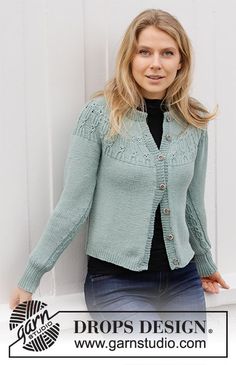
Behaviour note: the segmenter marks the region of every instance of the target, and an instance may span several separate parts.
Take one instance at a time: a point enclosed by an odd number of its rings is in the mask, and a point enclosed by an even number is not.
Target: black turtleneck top
[[[149,262],[147,271],[171,271],[167,257],[163,235],[161,217],[160,208],[159,204],[156,211],[155,219],[154,232],[151,248]],[[162,136],[163,128],[163,112],[167,110],[165,105],[161,105],[161,99],[150,99],[144,98],[146,106],[147,118],[147,122],[148,126],[158,148],[160,148]],[[129,273],[131,270],[122,267],[109,262],[104,261],[93,257],[88,255],[88,273]]]

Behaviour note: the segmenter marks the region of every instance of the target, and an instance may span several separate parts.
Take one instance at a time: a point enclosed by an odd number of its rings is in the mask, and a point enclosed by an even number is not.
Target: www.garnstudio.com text
[[[206,340],[179,340],[181,341],[170,340],[165,337],[161,337],[160,339],[156,340],[146,339],[148,338],[137,340],[133,339],[121,340],[122,339],[116,340],[74,340],[75,346],[78,349],[107,349],[110,351],[114,351],[118,349],[134,349],[138,348],[153,349],[170,349],[179,348],[186,349],[184,348],[193,349],[201,349],[206,348]]]

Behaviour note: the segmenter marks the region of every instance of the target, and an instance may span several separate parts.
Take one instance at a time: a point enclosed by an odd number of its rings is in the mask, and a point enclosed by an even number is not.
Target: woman
[[[208,112],[200,102],[189,96],[192,67],[192,53],[189,38],[177,19],[165,11],[150,9],[139,14],[128,27],[117,55],[115,76],[106,84],[104,90],[95,94],[83,109],[71,137],[71,142],[65,168],[64,188],[59,201],[40,240],[31,254],[25,271],[10,299],[10,307],[14,308],[18,303],[31,298],[45,272],[51,270],[59,256],[72,240],[90,213],[90,222],[86,252],[88,256],[88,270],[84,286],[86,303],[89,311],[132,311],[135,318],[135,311],[148,311],[152,318],[158,318],[158,314],[150,311],[167,311],[176,310],[205,311],[204,290],[211,293],[218,293],[220,284],[224,289],[229,287],[221,276],[211,256],[204,203],[204,192],[208,142],[207,125],[217,114]],[[91,314],[96,318],[104,318],[105,313]]]

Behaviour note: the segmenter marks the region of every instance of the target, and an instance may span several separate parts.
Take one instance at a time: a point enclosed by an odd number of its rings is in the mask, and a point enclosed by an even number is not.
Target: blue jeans
[[[118,317],[123,320],[127,318],[162,319],[171,317],[177,319],[189,318],[200,319],[205,318],[205,313],[198,314],[184,313],[157,313],[161,311],[206,311],[204,292],[202,287],[200,278],[194,260],[183,268],[176,269],[170,272],[153,272],[143,271],[139,272],[131,271],[127,274],[126,273],[112,274],[93,274],[87,273],[84,285],[85,300],[89,312],[92,318],[97,319],[113,319]],[[92,313],[89,311],[131,311],[131,313]],[[146,311],[149,313],[135,313],[135,311]]]

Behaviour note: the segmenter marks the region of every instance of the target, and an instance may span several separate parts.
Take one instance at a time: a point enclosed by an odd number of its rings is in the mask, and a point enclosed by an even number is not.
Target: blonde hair
[[[192,80],[192,48],[191,43],[185,31],[182,26],[176,18],[167,12],[159,9],[147,9],[135,17],[126,31],[117,54],[114,77],[106,83],[104,89],[96,92],[92,94],[91,99],[103,95],[110,110],[109,121],[109,128],[107,136],[109,138],[119,134],[123,125],[124,117],[128,114],[130,110],[140,108],[141,111],[145,111],[145,102],[140,87],[136,82],[132,74],[131,67],[131,63],[135,53],[140,32],[149,26],[154,26],[160,30],[164,31],[174,39],[178,45],[181,59],[181,67],[177,72],[176,78],[171,85],[167,88],[165,96],[163,100],[170,114],[173,118],[181,121],[183,119],[188,123],[200,128],[205,128],[208,121],[216,117],[218,110],[218,103],[214,112],[210,113],[199,101],[194,98],[189,96],[189,92]]]

